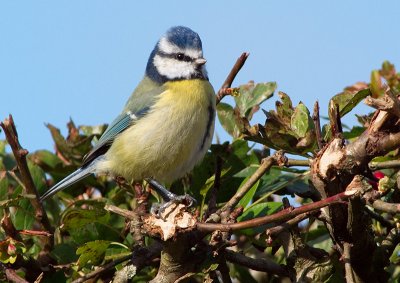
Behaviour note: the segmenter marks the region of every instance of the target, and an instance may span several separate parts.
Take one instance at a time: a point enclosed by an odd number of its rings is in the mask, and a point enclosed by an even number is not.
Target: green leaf
[[[98,265],[103,261],[106,250],[110,244],[112,242],[108,241],[101,240],[97,240],[95,241],[89,242],[82,246],[77,249],[76,254],[79,255],[78,264],[79,268],[81,268],[86,265],[86,264],[91,263],[93,266]]]
[[[217,106],[217,112],[218,118],[222,126],[228,134],[235,138],[239,136],[240,132],[238,126],[236,125],[236,121],[233,107],[228,104],[220,102]]]
[[[66,264],[71,263],[77,260],[79,258],[76,254],[76,248],[71,245],[67,243],[57,245],[53,247],[55,248],[51,251],[51,255],[56,259],[58,264]]]
[[[18,230],[22,230],[26,229],[29,230],[33,228],[33,225],[36,220],[34,213],[34,210],[31,204],[29,198],[32,196],[28,195],[23,195],[22,186],[17,186],[14,190],[10,197],[13,199],[18,199],[18,203],[15,206],[14,213],[11,214],[11,218],[13,222],[16,229]]]
[[[245,208],[249,205],[253,198],[255,194],[260,183],[260,180],[258,180],[251,188],[242,198],[239,202],[237,206],[241,206],[241,207]],[[239,189],[248,181],[251,176],[250,174],[244,181],[243,181]]]
[[[384,90],[382,86],[382,83],[381,76],[378,70],[373,70],[371,73],[371,79],[370,77],[371,82],[370,83],[371,95],[375,98],[377,98],[383,95],[384,94]]]
[[[35,186],[38,192],[41,193],[45,192],[48,188],[47,187],[45,175],[44,171],[41,168],[30,161],[28,161],[28,167],[30,172]]]
[[[96,207],[91,208],[93,209],[89,209],[71,208],[66,210],[63,215],[62,220],[62,228],[66,230],[74,229],[78,229],[88,224],[96,222],[101,223],[107,223],[110,216],[108,212],[102,208]]]
[[[291,118],[291,128],[296,134],[299,138],[302,138],[306,136],[306,135],[310,130],[314,128],[313,120],[310,116],[309,110],[307,108],[301,101],[295,109],[293,114]]]
[[[9,182],[5,171],[1,171],[3,172],[0,172],[0,200],[5,200],[8,193]]]
[[[259,217],[272,214],[279,210],[282,206],[282,202],[265,202],[257,204],[256,204],[247,210],[238,218],[238,222],[251,219],[258,217]]]
[[[247,85],[241,86],[239,91],[240,95],[234,98],[240,111],[241,117],[247,117],[250,121],[254,112],[252,108],[257,107],[272,96],[277,86],[275,82],[262,83],[258,83],[254,86],[254,82],[249,82]]]
[[[54,154],[51,152],[47,150],[39,150],[30,155],[30,160],[45,170],[48,171],[55,168],[57,166],[58,166],[62,165],[62,161]]]
[[[347,91],[345,91],[334,96],[332,99],[339,107],[339,113],[341,117],[342,117],[348,113],[356,106],[365,98],[370,95],[372,95],[371,91],[368,89],[364,89],[355,93]]]
[[[290,98],[287,94],[283,92],[279,92],[278,94],[282,102],[277,101],[276,104],[277,113],[279,117],[281,117],[282,120],[287,120],[289,123],[294,111],[293,109],[292,102]]]
[[[208,179],[200,190],[200,194],[202,198],[200,211],[201,211],[200,219],[202,219],[202,218],[204,211],[204,206],[207,194],[208,194],[209,190],[213,187],[215,180],[215,174]],[[227,169],[223,169],[221,172],[221,177],[222,177],[231,169],[229,168]]]

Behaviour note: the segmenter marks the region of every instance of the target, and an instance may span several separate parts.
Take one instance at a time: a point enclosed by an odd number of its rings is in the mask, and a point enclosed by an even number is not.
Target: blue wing
[[[90,174],[95,173],[97,160],[101,160],[109,148],[116,137],[122,132],[142,117],[146,115],[154,103],[157,96],[163,93],[165,87],[153,81],[149,78],[145,76],[141,82],[137,87],[129,99],[124,108],[123,113],[118,116],[107,128],[93,149],[84,157],[82,166],[47,191],[40,199],[42,201],[69,186],[81,180]]]
[[[118,134],[122,132],[146,114],[154,103],[156,97],[165,91],[165,87],[156,83],[147,77],[145,77],[137,87],[126,104],[122,113],[109,125],[92,150],[84,157],[82,167],[88,166],[91,162],[101,155],[105,154]]]
[[[103,134],[100,138],[98,142],[94,147],[83,159],[82,167],[86,166],[99,156],[104,154],[108,150],[116,136],[122,132],[135,122],[146,114],[151,107],[145,107],[135,113],[131,113],[130,111],[120,114],[107,128]]]

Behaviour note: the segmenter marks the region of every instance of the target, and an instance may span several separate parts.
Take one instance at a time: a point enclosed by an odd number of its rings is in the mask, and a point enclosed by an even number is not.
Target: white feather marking
[[[158,47],[163,53],[170,54],[182,53],[190,57],[195,59],[198,58],[202,58],[203,55],[202,50],[195,49],[191,48],[187,48],[183,49],[170,42],[167,38],[164,37],[160,39]]]
[[[136,120],[137,118],[137,116],[130,111],[127,111],[126,113],[129,117],[130,115],[130,117],[132,120]]]
[[[194,75],[195,71],[195,64],[192,62],[180,61],[173,58],[169,58],[163,57],[156,55],[153,62],[159,73],[169,79],[184,78],[190,78],[193,73]]]

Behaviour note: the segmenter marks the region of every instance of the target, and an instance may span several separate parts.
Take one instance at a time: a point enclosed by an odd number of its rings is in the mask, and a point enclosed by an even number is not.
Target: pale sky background
[[[277,81],[279,90],[289,93],[295,105],[301,100],[311,109],[315,100],[319,98],[322,115],[326,113],[329,98],[347,86],[359,81],[369,81],[370,70],[379,68],[384,60],[389,60],[400,68],[400,2],[393,1],[195,1],[96,1],[69,0],[65,1],[0,1],[0,120],[6,118],[9,113],[13,114],[22,145],[30,151],[54,148],[51,136],[44,124],[49,122],[66,132],[66,124],[71,116],[77,125],[95,125],[110,122],[121,110],[131,92],[143,76],[148,57],[158,38],[170,27],[176,25],[185,25],[198,32],[202,39],[211,83],[218,89],[238,56],[244,51],[250,52],[250,57],[234,83],[238,85],[252,79],[258,82]],[[262,106],[265,110],[271,109],[278,98],[274,97]],[[220,126],[215,130],[223,141],[229,139]],[[357,113],[367,113],[369,109],[363,105]],[[264,122],[259,114],[254,122]],[[0,132],[0,139],[4,139],[4,134]],[[351,124],[354,119],[347,119]]]

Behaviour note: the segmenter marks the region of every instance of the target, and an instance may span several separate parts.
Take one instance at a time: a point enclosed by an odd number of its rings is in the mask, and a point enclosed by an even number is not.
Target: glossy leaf
[[[260,183],[260,180],[258,180],[242,198],[237,205],[245,208],[249,205],[253,198],[255,194]],[[245,179],[240,187],[240,188],[248,181],[251,176],[251,175]]]
[[[107,211],[101,208],[97,207],[93,207],[92,209],[88,209],[72,208],[65,211],[63,215],[62,220],[63,226],[62,224],[63,229],[67,230],[74,229],[78,229],[88,224],[96,222],[103,223],[107,223],[110,215]]]
[[[79,255],[78,264],[79,268],[81,268],[87,264],[90,263],[93,265],[98,265],[103,261],[106,250],[110,244],[111,242],[109,241],[98,240],[90,242],[89,242],[82,246],[77,249],[76,254]]]
[[[296,134],[299,138],[301,138],[305,137],[308,132],[315,127],[314,126],[311,116],[307,108],[301,101],[295,109],[293,114],[291,118],[291,128]]]
[[[228,134],[235,138],[239,136],[240,132],[238,126],[236,125],[236,121],[233,107],[228,104],[220,102],[217,106],[217,112],[218,118],[222,126]]]

